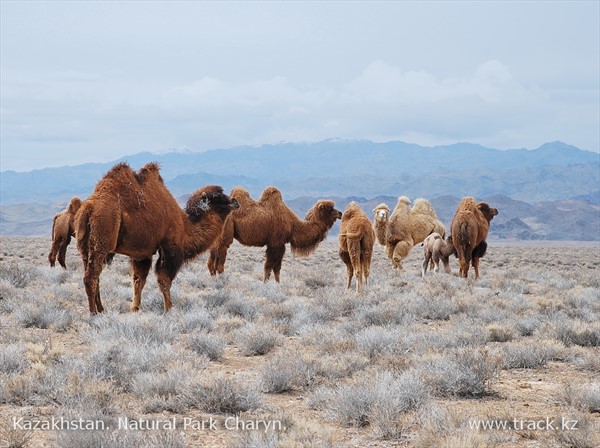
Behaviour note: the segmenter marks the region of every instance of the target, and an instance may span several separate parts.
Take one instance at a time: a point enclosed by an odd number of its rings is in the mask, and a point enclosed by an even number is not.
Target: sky
[[[317,141],[330,138],[382,141],[398,140],[430,146],[467,141],[498,149],[538,147],[556,139],[589,151],[600,151],[600,1],[529,1],[269,2],[128,2],[54,1],[34,2],[1,0],[0,59],[0,169],[21,171],[90,162],[106,162],[137,152],[196,151],[280,142]]]

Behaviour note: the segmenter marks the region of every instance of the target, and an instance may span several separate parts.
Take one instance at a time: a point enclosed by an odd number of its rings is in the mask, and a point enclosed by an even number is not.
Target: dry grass
[[[481,264],[481,277],[477,282],[443,274],[420,277],[421,250],[418,246],[405,261],[405,271],[395,271],[377,246],[368,287],[361,295],[345,289],[345,267],[338,257],[336,240],[325,241],[310,258],[285,257],[281,284],[261,282],[263,250],[232,245],[224,276],[209,278],[204,257],[182,268],[172,287],[174,309],[164,316],[161,296],[151,273],[145,289],[140,313],[128,313],[131,292],[128,261],[119,255],[101,277],[101,290],[107,313],[90,318],[83,288],[81,263],[73,245],[68,251],[67,270],[47,267],[48,239],[2,238],[0,258],[0,446],[23,447],[141,446],[154,447],[330,447],[395,446],[434,447],[600,446],[600,412],[598,378],[600,371],[600,249],[594,245],[491,245]],[[94,419],[106,422],[107,429],[92,431],[14,429],[13,418],[46,420],[59,417]],[[156,421],[175,419],[177,428],[140,431],[119,429],[118,422],[123,417]],[[517,426],[546,419],[577,420],[577,429],[543,430]],[[485,428],[476,424],[509,421],[509,428]],[[206,423],[206,428],[183,427],[186,420]],[[246,425],[230,426],[236,417]]]

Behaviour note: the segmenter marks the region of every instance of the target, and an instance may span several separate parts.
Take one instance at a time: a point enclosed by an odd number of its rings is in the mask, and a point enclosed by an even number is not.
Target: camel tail
[[[56,221],[58,217],[58,214],[54,216],[52,225],[52,229],[51,234],[53,242],[55,239],[55,231]]]
[[[86,257],[87,256],[90,226],[89,224],[91,212],[91,208],[88,204],[84,204],[78,212],[78,216],[74,224],[75,237],[76,236],[78,248],[83,257],[86,253]]]
[[[459,259],[464,259],[467,264],[470,263],[472,255],[472,244],[470,240],[469,230],[467,224],[461,222],[458,232],[458,240],[459,242],[458,247],[455,248],[457,252]]]

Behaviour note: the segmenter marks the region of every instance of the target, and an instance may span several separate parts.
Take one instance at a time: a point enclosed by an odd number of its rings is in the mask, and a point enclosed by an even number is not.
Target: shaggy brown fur
[[[456,249],[459,262],[459,272],[462,277],[467,277],[470,263],[475,270],[475,278],[479,278],[479,260],[485,253],[487,246],[486,239],[489,231],[490,221],[500,212],[495,208],[491,208],[486,202],[481,202],[477,203],[473,197],[465,197],[459,204],[451,225],[451,231],[453,244]]]
[[[74,217],[83,202],[77,197],[73,197],[65,210],[56,214],[53,220],[52,233],[52,244],[51,249],[48,255],[48,259],[51,267],[55,267],[55,262],[58,256],[59,264],[66,269],[65,257],[67,248],[70,243],[72,235],[74,237],[74,229],[73,225]]]
[[[445,235],[445,229],[443,225],[437,217],[434,210],[429,201],[421,198],[417,199],[412,209],[410,207],[410,200],[405,196],[401,196],[390,218],[386,235],[386,251],[388,256],[392,261],[395,268],[402,269],[402,260],[407,257],[414,245],[423,241],[426,237],[434,232],[438,233],[444,237]]]
[[[109,253],[119,253],[130,257],[133,286],[132,312],[138,310],[141,302],[141,294],[151,267],[153,255],[158,251],[159,255],[155,268],[158,283],[164,298],[164,311],[171,309],[170,286],[183,262],[192,259],[209,248],[222,232],[224,221],[231,210],[239,207],[237,201],[231,199],[217,186],[207,186],[194,192],[188,200],[185,210],[181,210],[176,201],[164,184],[157,164],[149,163],[136,174],[127,164],[121,163],[112,168],[98,183],[93,193],[82,205],[75,218],[75,226],[79,250],[83,260],[85,274],[84,281],[91,314],[103,311],[99,290],[99,279],[105,257]]]
[[[389,207],[383,203],[373,209],[374,214],[373,225],[374,230],[379,244],[385,246],[387,241],[386,238],[387,229],[389,221],[390,211]]]
[[[364,277],[364,284],[368,284],[368,280],[375,239],[375,233],[367,216],[355,202],[351,202],[346,208],[341,219],[341,227],[339,235],[339,254],[347,268],[348,283],[347,287],[350,288],[353,275],[356,274],[356,291],[361,292]]]
[[[449,262],[450,256],[456,254],[452,241],[452,237],[449,235],[445,241],[439,233],[432,233],[423,241],[424,251],[424,260],[422,264],[422,276],[425,277],[429,264],[432,263],[435,272],[439,272],[439,262],[442,261],[446,273],[451,273]]]
[[[258,201],[254,201],[245,189],[239,187],[232,190],[231,197],[236,198],[241,205],[240,209],[230,214],[225,223],[225,227],[221,237],[212,248],[207,264],[210,274],[223,273],[228,249],[235,238],[241,245],[259,247],[267,246],[264,270],[264,281],[268,280],[272,272],[279,283],[281,266],[285,251],[285,244],[290,243],[292,252],[296,255],[306,256],[314,251],[337,219],[341,218],[342,214],[334,208],[334,202],[327,200],[320,201],[307,213],[305,221],[299,219],[286,205],[279,190],[274,187],[266,187]]]

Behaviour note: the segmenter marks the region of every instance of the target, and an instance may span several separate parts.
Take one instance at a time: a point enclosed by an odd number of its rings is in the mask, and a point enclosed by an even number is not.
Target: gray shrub
[[[192,334],[187,337],[187,343],[189,348],[200,355],[204,355],[212,361],[218,361],[223,356],[226,343],[222,337],[214,333],[201,332]]]

